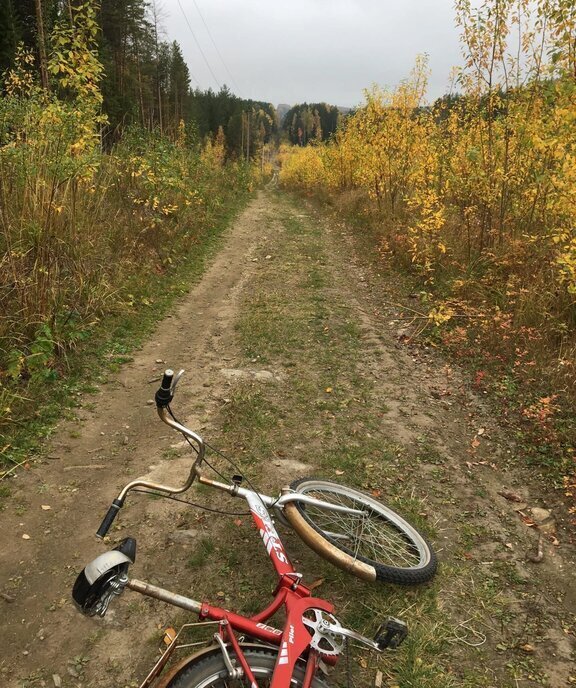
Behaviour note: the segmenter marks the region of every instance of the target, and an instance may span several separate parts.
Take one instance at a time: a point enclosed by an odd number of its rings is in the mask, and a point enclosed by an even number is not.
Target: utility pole
[[[250,125],[251,115],[250,110],[247,114],[247,138],[246,159],[248,163],[250,159]]]

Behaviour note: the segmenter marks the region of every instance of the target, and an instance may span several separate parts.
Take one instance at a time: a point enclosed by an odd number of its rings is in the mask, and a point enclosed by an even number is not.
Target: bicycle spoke
[[[400,565],[408,567],[415,566],[420,562],[420,553],[395,525],[378,514],[370,513],[366,504],[333,491],[327,494],[320,490],[315,490],[307,493],[318,499],[350,508],[366,510],[363,517],[322,509],[307,505],[307,513],[324,533],[335,540],[344,542],[355,558],[361,556],[395,566]]]

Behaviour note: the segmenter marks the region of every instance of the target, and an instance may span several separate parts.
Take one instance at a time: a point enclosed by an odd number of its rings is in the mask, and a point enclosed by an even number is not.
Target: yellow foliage
[[[519,0],[515,2],[456,0],[456,12],[466,48],[465,68],[455,75],[460,96],[448,96],[430,108],[424,101],[428,72],[426,57],[419,58],[409,78],[391,92],[372,85],[365,93],[365,102],[345,122],[329,144],[281,151],[283,185],[303,190],[354,191],[382,226],[384,252],[414,266],[429,282],[443,271],[459,271],[466,265],[494,266],[494,270],[533,272],[527,282],[537,290],[543,282],[549,284],[550,306],[558,293],[558,312],[572,304],[576,289],[576,55],[571,37],[576,35],[576,5],[568,0]],[[541,45],[546,45],[551,62],[545,63]]]
[[[321,187],[325,179],[325,171],[322,156],[322,148],[318,146],[296,147],[288,148],[284,146],[280,148],[279,158],[281,169],[279,175],[279,180],[282,185],[289,188],[310,189]]]

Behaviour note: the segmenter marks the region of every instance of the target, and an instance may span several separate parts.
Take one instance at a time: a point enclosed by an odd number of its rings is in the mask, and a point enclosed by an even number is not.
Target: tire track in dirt
[[[400,309],[385,301],[401,299],[387,281],[386,275],[379,275],[368,262],[355,254],[354,241],[345,225],[325,219],[310,203],[308,210],[313,221],[322,223],[333,277],[334,299],[341,299],[343,292],[361,324],[362,336],[366,346],[363,366],[366,375],[380,386],[380,394],[375,396],[388,411],[381,420],[385,433],[419,460],[409,470],[406,477],[428,492],[429,511],[433,512],[439,536],[435,544],[446,564],[461,556],[461,531],[468,527],[482,533],[466,555],[482,572],[479,578],[504,575],[490,572],[492,567],[505,566],[511,582],[503,596],[503,603],[511,616],[505,628],[499,628],[501,622],[488,610],[477,610],[484,636],[495,663],[501,663],[504,650],[531,657],[547,674],[549,688],[563,688],[574,683],[576,589],[575,585],[576,551],[566,531],[561,547],[553,545],[550,538],[544,537],[544,561],[539,564],[529,563],[526,555],[532,552],[538,539],[538,531],[526,526],[518,514],[518,503],[507,501],[501,494],[512,491],[521,493],[524,511],[529,515],[531,507],[539,507],[547,491],[526,480],[519,468],[510,464],[509,455],[516,450],[507,430],[501,427],[485,403],[470,387],[462,373],[432,349],[419,343],[408,344]],[[447,580],[440,600],[449,608],[458,596],[467,598],[468,591],[454,587],[454,581]],[[522,686],[540,685],[539,681],[523,681]],[[455,614],[465,610],[454,605]],[[428,447],[430,452],[429,460],[425,456]]]

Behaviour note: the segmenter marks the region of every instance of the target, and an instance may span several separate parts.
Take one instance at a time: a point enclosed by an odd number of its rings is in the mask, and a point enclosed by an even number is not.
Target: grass
[[[195,545],[194,551],[188,559],[187,564],[188,568],[196,568],[206,563],[208,559],[214,552],[216,547],[212,539],[203,536]]]

